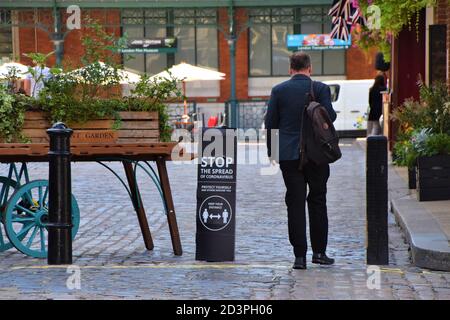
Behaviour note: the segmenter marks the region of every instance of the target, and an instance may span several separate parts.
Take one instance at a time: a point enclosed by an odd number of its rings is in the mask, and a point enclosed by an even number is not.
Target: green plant
[[[355,33],[357,45],[365,50],[372,47],[376,47],[384,54],[384,58],[388,63],[391,59],[391,42],[407,26],[411,31],[413,23],[418,34],[420,11],[428,6],[436,6],[436,0],[359,0],[358,3],[363,13],[367,19],[375,22],[376,26],[371,27],[367,26],[360,27]],[[379,10],[372,10],[368,7],[374,8],[375,5]]]
[[[438,155],[450,155],[450,135],[443,133],[432,133],[430,129],[423,129],[418,131],[414,131],[409,139],[396,142],[393,151],[395,155],[394,164],[401,166],[406,166],[410,168],[416,166],[417,158]]]
[[[139,83],[137,83],[135,89],[132,90],[132,95],[142,98],[153,103],[162,103],[169,100],[174,99],[180,99],[184,98],[182,93],[178,87],[178,80],[172,77],[169,72],[170,77],[169,79],[160,77],[150,77],[147,75],[143,75]]]
[[[450,134],[450,96],[444,83],[436,82],[431,86],[427,86],[421,82],[419,82],[421,102],[410,99],[406,100],[404,104],[393,111],[392,117],[399,122],[400,126],[399,130],[399,134],[406,134],[410,133],[414,130],[425,128],[429,128],[434,133],[445,133]]]
[[[122,79],[121,66],[116,63],[115,55],[119,44],[115,40],[114,35],[108,35],[98,24],[92,23],[90,35],[83,39],[84,53],[80,61],[85,65],[80,69],[74,71],[62,72],[58,69],[51,69],[51,79],[46,79],[44,87],[37,98],[28,98],[26,105],[21,103],[20,95],[13,96],[4,89],[1,97],[4,97],[4,102],[0,102],[0,117],[0,137],[11,142],[19,136],[23,126],[25,108],[48,112],[50,122],[62,121],[69,124],[77,122],[81,123],[95,119],[111,118],[116,120],[113,128],[118,129],[121,124],[119,112],[124,111],[155,111],[159,113],[160,141],[169,141],[172,130],[168,123],[169,119],[166,103],[172,100],[179,100],[184,97],[178,87],[177,80],[161,78],[157,79],[143,76],[132,92],[132,96],[123,97],[117,93],[111,94],[112,89],[118,89],[118,84]],[[36,66],[43,67],[47,59],[51,54],[43,54],[33,53],[26,55],[31,58]],[[35,71],[37,81],[41,80],[38,75]],[[30,68],[30,73],[34,72],[35,68]],[[101,59],[106,63],[100,63]],[[17,104],[18,108],[11,104]]]
[[[410,141],[400,141],[395,144],[393,152],[394,152],[395,156],[394,164],[400,166],[405,166],[409,168],[412,168],[416,166],[416,163],[418,155],[416,151],[414,149]]]
[[[425,145],[420,155],[423,156],[446,155],[450,155],[450,135],[442,133],[437,133],[439,134],[433,134],[428,137],[425,143]]]
[[[160,133],[160,137],[161,141],[170,141],[171,129],[168,123],[169,117],[167,111],[166,103],[173,99],[178,100],[183,97],[175,79],[152,79],[147,76],[143,76],[132,92],[132,96],[127,97],[99,98],[92,98],[89,96],[77,96],[76,91],[78,83],[77,77],[70,73],[68,74],[61,74],[48,81],[46,89],[42,91],[38,101],[39,109],[48,112],[52,122],[60,121],[68,123],[80,122],[82,123],[92,119],[109,117],[116,119],[116,128],[120,127],[119,111],[155,111],[159,113]]]
[[[430,123],[427,110],[425,105],[411,98],[406,100],[403,105],[395,109],[392,113],[392,118],[400,123],[400,132],[406,134],[410,133],[416,128],[425,128],[429,127]]]
[[[48,75],[44,71],[47,66],[47,61],[49,57],[55,53],[53,52],[46,54],[35,52],[31,53],[24,54],[24,56],[31,59],[34,66],[28,67],[28,72],[31,76],[34,81],[33,89],[31,87],[31,92],[33,96],[35,96],[35,92],[38,85],[40,83],[47,81],[46,76]],[[51,68],[50,71],[51,74],[57,74],[61,72],[61,70],[57,68]]]
[[[429,122],[428,126],[434,133],[445,133],[450,134],[450,95],[446,84],[442,82],[436,82],[431,86],[427,86],[423,83],[419,82],[421,100],[423,104],[426,115],[425,116]]]
[[[84,49],[84,53],[81,58],[81,62],[84,66],[100,61],[102,61],[110,66],[119,68],[121,57],[119,54],[119,49],[125,47],[124,39],[118,37],[113,33],[108,33],[98,21],[88,16],[84,21],[84,24],[88,26],[87,30],[87,35],[83,35],[81,39],[82,45]]]
[[[87,35],[82,37],[83,54],[80,59],[81,65],[78,65],[78,69],[57,74],[47,81],[45,90],[41,92],[38,103],[42,110],[49,112],[52,121],[63,121],[68,123],[79,122],[85,122],[91,119],[106,117],[118,117],[117,113],[125,108],[119,94],[114,92],[113,88],[118,86],[122,78],[120,74],[120,65],[116,62],[121,60],[117,53],[120,46],[114,34],[110,34],[96,21],[88,17],[85,21]]]
[[[26,142],[26,140],[20,133],[24,123],[25,117],[25,112],[27,104],[27,98],[24,96],[11,94],[4,86],[0,85],[0,139],[8,143],[13,142]]]
[[[88,34],[81,39],[84,52],[80,59],[82,67],[73,72],[78,79],[78,84],[81,89],[83,99],[88,98],[94,98],[98,96],[100,91],[106,92],[110,92],[112,87],[119,85],[122,78],[120,71],[121,67],[119,63],[120,59],[119,51],[123,46],[123,42],[117,39],[116,35],[106,32],[102,26],[96,21],[88,17],[85,21],[85,25],[89,25]]]
[[[7,89],[10,93],[14,93],[17,89],[17,82],[20,78],[20,71],[18,68],[14,67],[9,67],[8,70],[7,74],[2,78],[5,80],[2,80],[6,83],[6,87]]]
[[[412,148],[416,151],[417,154],[423,154],[425,149],[426,149],[427,142],[431,134],[431,130],[426,128],[414,132],[411,136],[410,140]]]
[[[439,154],[450,154],[450,96],[444,83],[435,83],[431,86],[427,86],[421,82],[419,82],[421,101],[408,100],[393,112],[393,117],[400,124],[396,143],[394,147],[394,163],[398,165],[411,167],[415,166],[417,158],[423,156],[431,156]]]
[[[168,123],[169,117],[167,110],[166,103],[171,100],[177,100],[184,99],[184,96],[178,86],[178,80],[177,80],[171,76],[169,79],[155,77],[151,79],[148,75],[144,75],[136,86],[134,90],[132,90],[132,96],[127,99],[127,105],[135,110],[148,111],[159,111],[160,135],[160,139],[163,141],[170,141],[170,136],[172,130]]]
[[[401,166],[406,166],[409,168],[413,168],[416,164],[417,159],[423,152],[425,148],[426,142],[428,138],[430,133],[430,129],[424,129],[412,132],[409,138],[401,141],[399,141],[395,144],[393,152],[394,152],[395,156],[394,164]]]

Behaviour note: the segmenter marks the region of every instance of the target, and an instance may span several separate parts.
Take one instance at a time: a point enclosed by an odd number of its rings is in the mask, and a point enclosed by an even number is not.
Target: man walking
[[[294,269],[306,269],[306,255],[307,251],[305,201],[307,200],[310,226],[310,236],[313,253],[312,263],[330,265],[334,263],[334,259],[327,257],[326,252],[328,233],[328,224],[326,200],[327,186],[330,170],[329,165],[316,165],[311,162],[306,163],[301,171],[299,170],[300,160],[300,135],[302,131],[302,116],[312,84],[315,100],[327,109],[331,119],[335,121],[336,115],[331,103],[331,94],[328,86],[320,82],[312,82],[311,78],[312,68],[310,56],[302,52],[292,54],[290,58],[290,69],[291,79],[273,87],[265,121],[266,130],[278,129],[279,138],[277,150],[271,150],[271,139],[267,139],[269,157],[273,159],[272,155],[278,154],[278,159],[287,191],[285,199],[288,212],[288,219],[289,239],[294,251],[295,256]],[[272,134],[268,130],[268,137]],[[306,197],[308,185],[309,192]]]

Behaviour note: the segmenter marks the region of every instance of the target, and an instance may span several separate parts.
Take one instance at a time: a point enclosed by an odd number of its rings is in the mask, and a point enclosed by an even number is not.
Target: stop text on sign
[[[206,167],[212,167],[214,166],[218,168],[223,168],[223,167],[227,168],[231,165],[233,164],[233,158],[231,157],[202,157],[201,162],[201,167],[205,168]]]

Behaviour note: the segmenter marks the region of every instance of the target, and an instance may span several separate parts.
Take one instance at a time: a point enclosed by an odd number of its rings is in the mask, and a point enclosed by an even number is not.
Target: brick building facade
[[[280,62],[272,59],[271,63],[281,65],[286,71],[281,74],[253,75],[251,63],[252,46],[259,36],[267,36],[263,33],[254,35],[251,30],[252,24],[249,12],[261,9],[256,15],[270,11],[276,20],[275,14],[299,10],[307,10],[302,8],[320,9],[324,20],[332,1],[289,1],[301,5],[286,7],[277,6],[275,1],[269,1],[267,6],[261,7],[251,3],[251,7],[234,7],[234,18],[236,29],[239,33],[236,44],[236,94],[238,100],[261,99],[266,99],[273,84],[288,78],[288,67],[286,53],[282,53]],[[39,52],[46,53],[54,50],[54,46],[51,40],[49,32],[44,31],[40,26],[47,26],[50,31],[54,23],[54,11],[50,8],[14,8],[13,1],[6,1],[9,7],[2,10],[10,10],[12,19],[19,26],[13,28],[13,43],[15,57],[20,57],[20,61],[27,64],[31,62],[22,54],[29,52]],[[214,102],[223,103],[230,98],[231,85],[230,72],[230,53],[226,30],[229,30],[229,6],[218,6],[213,8],[216,21],[217,38],[215,41],[217,45],[217,65],[212,67],[227,74],[226,80],[218,82],[216,90],[201,90],[193,88],[189,96],[200,102]],[[327,53],[314,54],[318,56],[317,69],[321,73],[314,76],[317,80],[336,79],[362,79],[373,78],[376,73],[374,69],[374,52],[366,53],[352,46],[339,56],[336,63],[343,65],[339,68],[339,74],[327,74],[324,67],[333,68],[333,62]],[[150,8],[127,8],[127,1],[122,1],[121,7],[101,8],[81,7],[82,16],[88,16],[102,24],[108,32],[112,32],[118,37],[122,36],[126,28],[124,16],[127,9],[133,15],[140,10],[152,12],[156,10],[170,10],[164,3],[174,1],[158,1],[160,7],[154,5]],[[82,53],[81,40],[87,29],[70,31],[65,38],[63,49],[63,62],[76,65]],[[305,22],[309,29],[318,25],[320,30],[325,31],[332,25],[327,21],[321,24],[316,22]],[[268,38],[272,41],[281,25],[288,25],[282,22],[270,26],[271,34]],[[65,8],[57,8],[63,26],[68,16]],[[186,6],[179,10],[183,14],[189,11],[187,1],[178,1]],[[151,64],[153,56],[146,59],[145,69]],[[283,32],[293,32],[297,26],[289,27]],[[184,34],[180,32],[181,43],[191,41],[183,38]],[[50,60],[51,65],[55,63],[54,55]],[[157,1],[140,1],[144,3],[156,3]],[[196,5],[201,2],[190,1],[191,4]],[[135,25],[127,29],[137,30]],[[140,67],[137,71],[148,72]],[[147,33],[147,26],[142,33]],[[32,6],[33,1],[27,3]],[[197,39],[197,30],[194,35]],[[280,50],[279,46],[273,49]],[[303,14],[300,19],[307,16]],[[201,60],[196,63],[201,65]]]

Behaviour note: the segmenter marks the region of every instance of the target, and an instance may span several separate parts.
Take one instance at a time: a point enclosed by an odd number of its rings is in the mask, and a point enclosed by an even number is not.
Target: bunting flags
[[[335,38],[340,39],[347,41],[349,37],[350,33],[351,27],[357,24],[365,25],[365,19],[360,9],[357,1],[353,0],[334,0],[332,7],[329,12],[328,15],[332,17],[332,30],[330,34],[331,38]]]

